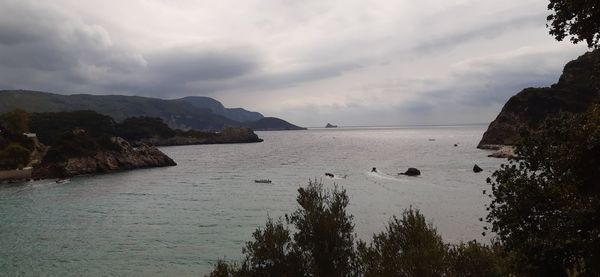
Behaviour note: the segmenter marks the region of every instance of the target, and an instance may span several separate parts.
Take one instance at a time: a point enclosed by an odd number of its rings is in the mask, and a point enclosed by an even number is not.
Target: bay
[[[298,187],[306,185],[310,179],[322,181],[326,187],[338,186],[347,190],[350,197],[349,212],[354,215],[355,229],[358,237],[368,241],[374,232],[382,231],[387,221],[409,207],[418,208],[435,225],[446,241],[455,242],[475,239],[486,243],[490,238],[481,235],[485,223],[478,220],[486,215],[485,206],[491,200],[481,192],[489,189],[484,180],[505,160],[486,157],[490,153],[475,148],[486,126],[426,126],[422,127],[310,129],[305,131],[257,132],[264,142],[251,144],[205,145],[166,147],[160,149],[179,163],[174,167],[145,169],[111,174],[72,178],[68,183],[58,184],[51,179],[0,187],[0,273],[4,276],[194,276],[206,274],[218,259],[235,260],[241,258],[241,248],[256,228],[264,224],[267,217],[279,218],[297,208],[295,200]],[[409,167],[416,167],[423,173],[418,177],[398,176]],[[485,170],[478,174],[472,172],[475,163]],[[271,179],[271,184],[254,183],[255,179]],[[336,175],[333,179],[325,176],[326,171]],[[378,173],[370,172],[372,167],[377,167]]]

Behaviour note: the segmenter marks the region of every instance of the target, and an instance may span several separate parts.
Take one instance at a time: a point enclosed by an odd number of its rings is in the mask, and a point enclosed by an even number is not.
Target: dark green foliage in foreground
[[[310,182],[307,188],[299,188],[297,201],[300,206],[291,216],[290,221],[298,231],[294,235],[295,248],[299,254],[304,268],[309,276],[348,276],[352,271],[352,262],[355,258],[352,216],[347,214],[346,210],[349,200],[345,190],[338,191],[336,187],[331,191],[322,189],[322,184]]]
[[[72,112],[40,113],[31,114],[30,122],[30,130],[36,134],[41,142],[47,145],[53,145],[59,138],[75,129],[84,129],[88,135],[93,137],[110,136],[115,134],[115,122],[111,117],[97,113],[93,111],[76,111]]]
[[[292,234],[290,230],[282,221],[267,220],[265,227],[257,229],[253,235],[254,240],[247,243],[243,251],[245,257],[240,266],[219,262],[210,275],[215,277],[228,276],[311,276],[319,277],[334,276],[505,276],[505,261],[501,258],[499,249],[489,247],[473,242],[456,246],[444,244],[440,236],[418,211],[410,209],[404,212],[400,218],[393,218],[388,225],[386,231],[374,236],[370,244],[361,241],[354,243],[352,216],[346,213],[349,198],[344,190],[326,190],[320,183],[310,182],[306,188],[300,188],[297,200],[300,207],[290,216],[286,216],[288,224],[292,224],[296,232]]]
[[[159,118],[147,117],[132,117],[126,119],[121,123],[116,126],[116,132],[118,136],[130,141],[135,141],[150,138],[167,138],[175,136],[175,131],[173,130]]]
[[[522,143],[518,146],[516,152],[520,159],[511,161],[496,172],[488,182],[492,184],[494,200],[491,204],[488,219],[503,246],[513,254],[516,268],[524,274],[542,276],[567,276],[568,272],[576,272],[582,276],[596,276],[600,270],[600,106],[595,106],[589,112],[582,114],[564,114],[559,117],[547,120],[538,131],[524,134]]]
[[[389,223],[386,231],[379,234],[374,235],[373,240],[369,246],[362,242],[358,244],[358,249],[364,270],[365,276],[439,276],[444,274],[447,269],[445,265],[445,259],[447,252],[446,246],[443,242],[441,237],[431,225],[427,223],[424,217],[420,212],[411,209],[404,212],[401,218],[394,217]]]
[[[585,41],[589,47],[600,48],[600,4],[595,0],[551,0],[547,8],[553,13],[546,18],[549,22],[550,34],[554,36],[559,42],[570,36],[570,41],[576,44],[580,42]]]

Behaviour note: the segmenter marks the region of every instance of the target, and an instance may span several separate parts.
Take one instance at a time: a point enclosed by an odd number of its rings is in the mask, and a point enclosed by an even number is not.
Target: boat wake
[[[372,172],[366,172],[366,174],[367,176],[379,179],[388,180],[399,182],[404,182],[407,180],[404,180],[395,176],[390,175],[380,171],[374,172],[370,171]]]

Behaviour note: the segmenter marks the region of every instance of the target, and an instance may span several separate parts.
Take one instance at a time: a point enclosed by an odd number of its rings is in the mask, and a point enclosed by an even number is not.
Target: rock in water
[[[419,176],[421,174],[420,170],[419,170],[416,168],[408,168],[406,172],[402,173],[400,173],[401,175],[414,176]]]
[[[478,173],[483,171],[482,167],[481,169],[476,163],[473,168],[473,172]]]

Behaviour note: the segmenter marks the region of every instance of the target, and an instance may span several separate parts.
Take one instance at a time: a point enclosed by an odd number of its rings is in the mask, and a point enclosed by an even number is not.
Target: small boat
[[[254,181],[256,183],[272,183],[272,181],[268,179],[259,179]]]
[[[66,183],[70,181],[70,179],[66,178],[60,178],[55,181],[58,185],[59,184]]]
[[[330,173],[325,173],[325,176],[332,178],[336,177],[335,176],[334,174]]]

